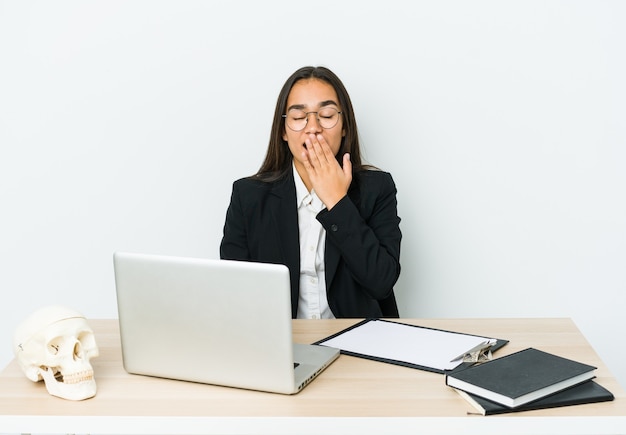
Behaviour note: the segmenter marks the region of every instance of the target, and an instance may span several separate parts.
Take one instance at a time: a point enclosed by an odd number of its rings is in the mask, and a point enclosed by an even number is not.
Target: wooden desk
[[[519,434],[523,433],[586,434],[626,433],[626,394],[572,321],[568,319],[403,319],[407,323],[509,339],[510,343],[495,354],[501,356],[528,347],[534,347],[597,366],[597,382],[610,390],[617,399],[612,402],[484,417],[466,414],[473,410],[458,394],[445,385],[443,375],[343,355],[298,395],[288,396],[132,375],[127,374],[122,367],[117,320],[90,320],[100,348],[100,356],[92,361],[98,386],[97,397],[80,402],[69,401],[49,396],[43,384],[29,381],[13,360],[0,375],[0,433],[118,433],[258,434],[420,434]],[[294,320],[294,341],[310,343],[343,329],[357,320]]]

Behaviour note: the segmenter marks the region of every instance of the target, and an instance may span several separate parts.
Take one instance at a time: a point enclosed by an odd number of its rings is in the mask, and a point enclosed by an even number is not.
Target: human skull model
[[[15,331],[14,340],[14,353],[19,364],[28,379],[37,382],[43,379],[49,394],[69,400],[81,400],[96,396],[96,384],[90,359],[99,355],[98,349],[93,332],[83,315],[69,308],[57,305],[40,308],[24,320]]]

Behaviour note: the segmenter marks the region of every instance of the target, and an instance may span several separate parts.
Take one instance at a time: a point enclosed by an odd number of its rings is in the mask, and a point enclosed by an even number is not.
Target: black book
[[[542,398],[594,378],[595,367],[545,352],[532,348],[528,348],[521,351],[455,372],[446,375],[446,384],[452,387],[509,407],[514,408]]]
[[[482,415],[490,415],[533,410],[568,406],[610,401],[614,400],[614,395],[609,391],[600,385],[591,380],[535,401],[513,408],[508,407],[488,400],[478,396],[456,389],[457,392],[465,399]]]

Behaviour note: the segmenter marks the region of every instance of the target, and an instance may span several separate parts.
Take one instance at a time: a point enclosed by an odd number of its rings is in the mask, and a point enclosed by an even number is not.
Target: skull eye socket
[[[58,337],[48,342],[46,349],[49,354],[55,356],[61,354],[65,355],[69,355],[71,350],[72,356],[76,359],[82,357],[82,351],[81,342],[73,338],[62,337]]]
[[[62,347],[62,338],[56,338],[50,341],[49,341],[46,347],[48,353],[52,355],[58,355]]]

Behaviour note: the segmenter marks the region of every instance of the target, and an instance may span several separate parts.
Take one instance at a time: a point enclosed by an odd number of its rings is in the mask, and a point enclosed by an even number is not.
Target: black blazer
[[[335,317],[399,317],[393,289],[400,273],[399,263],[401,234],[397,212],[396,187],[390,174],[382,171],[368,170],[355,173],[348,194],[330,210],[324,209],[316,216],[326,231],[325,258],[325,276],[329,306]],[[284,264],[290,269],[292,317],[296,318],[299,294],[300,256],[296,194],[293,171],[289,170],[287,176],[276,182],[267,182],[254,178],[244,178],[234,182],[230,204],[227,211],[220,251],[221,259],[227,259]]]

